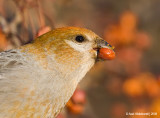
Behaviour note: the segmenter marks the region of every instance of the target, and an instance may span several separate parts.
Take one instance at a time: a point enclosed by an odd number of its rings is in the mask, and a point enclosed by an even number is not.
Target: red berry
[[[100,49],[99,50],[99,55],[98,56],[103,59],[107,60],[111,60],[115,58],[115,53],[112,49],[108,48],[102,48]]]
[[[86,95],[84,91],[82,90],[76,90],[73,95],[72,98],[72,99],[74,102],[75,103],[80,103],[84,104],[86,100]]]

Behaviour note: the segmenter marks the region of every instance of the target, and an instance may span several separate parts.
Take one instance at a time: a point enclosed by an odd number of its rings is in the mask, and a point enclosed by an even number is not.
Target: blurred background
[[[73,96],[67,104],[65,109],[56,118],[132,118],[146,118],[151,117],[156,118],[160,118],[160,32],[160,0],[141,0],[137,1],[131,0],[123,0],[119,1],[115,0],[0,0],[0,51],[8,50],[29,43],[37,37],[55,28],[67,26],[71,26],[84,27],[90,29],[106,40],[110,44],[115,47],[116,57],[113,61],[99,62],[96,65],[86,76],[79,85]],[[150,116],[142,115],[126,116],[127,112],[154,113]]]

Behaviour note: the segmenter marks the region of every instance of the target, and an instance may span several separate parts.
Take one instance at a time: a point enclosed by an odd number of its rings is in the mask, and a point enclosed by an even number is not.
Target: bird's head
[[[37,38],[33,43],[36,48],[33,53],[36,55],[36,53],[41,53],[40,56],[42,56],[42,52],[44,52],[44,56],[43,57],[46,55],[52,55],[54,61],[55,61],[59,64],[61,64],[68,69],[69,67],[73,68],[73,70],[84,64],[91,63],[93,63],[89,65],[93,65],[96,61],[97,60],[102,59],[100,60],[113,59],[115,56],[115,54],[112,47],[108,43],[93,32],[87,29],[74,27],[67,27],[63,28],[59,28],[51,31]]]

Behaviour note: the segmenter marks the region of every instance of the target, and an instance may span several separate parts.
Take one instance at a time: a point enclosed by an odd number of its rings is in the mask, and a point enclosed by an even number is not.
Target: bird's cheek
[[[115,51],[114,53],[113,49],[109,48],[100,48],[98,51],[98,58],[105,60],[111,60],[115,58]]]

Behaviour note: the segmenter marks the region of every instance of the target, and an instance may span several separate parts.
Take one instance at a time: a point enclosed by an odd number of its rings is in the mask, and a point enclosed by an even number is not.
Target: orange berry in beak
[[[114,53],[113,49],[107,48],[100,48],[99,50],[98,57],[105,60],[111,60],[115,58],[115,51]]]

